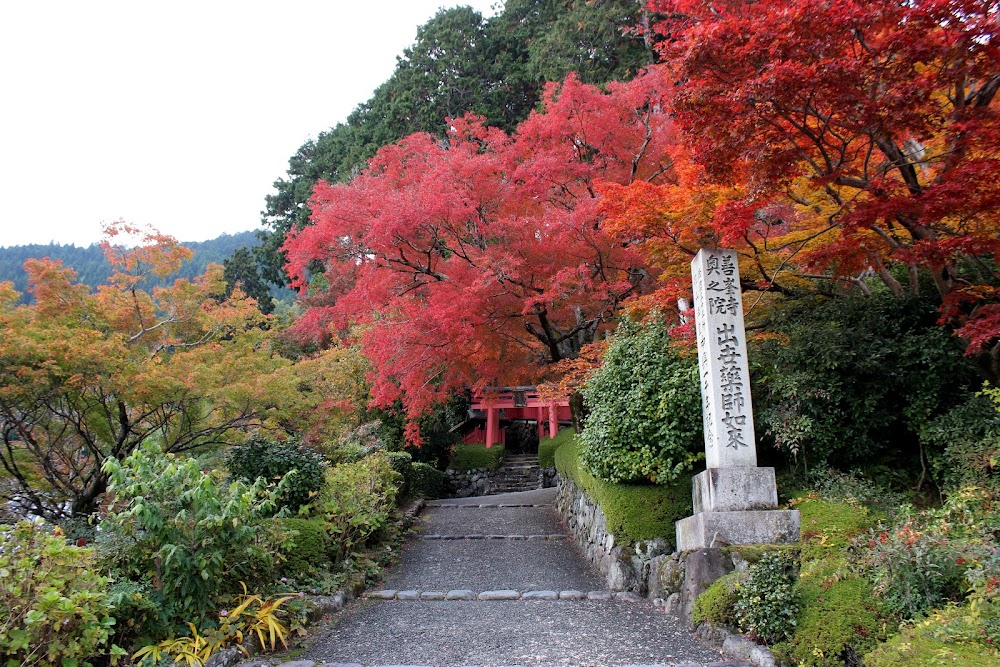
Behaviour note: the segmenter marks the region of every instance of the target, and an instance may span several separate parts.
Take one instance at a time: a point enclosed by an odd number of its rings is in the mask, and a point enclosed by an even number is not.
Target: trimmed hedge
[[[563,478],[570,479],[600,505],[606,517],[608,530],[621,544],[631,544],[639,541],[662,538],[673,544],[675,537],[674,522],[692,514],[691,481],[686,478],[668,485],[613,484],[598,479],[587,471],[580,460],[581,443],[572,431],[566,431],[572,435],[556,450],[554,458],[557,470]]]
[[[310,576],[328,566],[330,562],[329,550],[330,542],[322,519],[310,519],[293,517],[275,520],[282,531],[289,536],[288,544],[282,546],[281,551],[286,560],[282,572],[294,579]]]
[[[575,439],[577,435],[572,428],[562,429],[554,438],[545,438],[540,441],[538,451],[539,465],[542,469],[555,467],[555,453],[562,445]]]
[[[453,470],[462,471],[486,468],[491,470],[497,468],[503,460],[504,452],[504,447],[498,444],[488,448],[484,445],[476,444],[457,444],[453,446],[451,459],[447,467]]]
[[[412,464],[412,471],[411,494],[415,497],[430,499],[440,498],[444,493],[445,474],[441,471],[426,463],[420,462],[416,462]]]
[[[413,463],[411,454],[403,451],[386,452],[385,457],[392,469],[401,476],[396,498],[400,501],[410,496],[412,491],[413,473]]]

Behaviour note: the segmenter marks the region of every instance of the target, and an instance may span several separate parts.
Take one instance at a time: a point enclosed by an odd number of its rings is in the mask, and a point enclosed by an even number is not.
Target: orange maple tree
[[[9,283],[0,284],[0,462],[0,496],[17,502],[19,509],[48,517],[85,516],[95,512],[109,481],[101,466],[108,457],[123,458],[147,440],[160,444],[164,451],[178,452],[237,439],[279,406],[290,385],[278,372],[290,364],[270,351],[263,317],[252,302],[237,291],[226,299],[221,267],[213,264],[205,275],[193,281],[179,279],[171,286],[145,290],[142,283],[148,274],[169,275],[190,253],[171,237],[117,223],[107,229],[106,253],[117,272],[95,293],[75,282],[75,271],[48,259],[31,259],[25,263],[34,304],[17,306],[18,294]],[[111,244],[124,236],[137,245]]]
[[[648,238],[665,239],[668,221],[701,202],[709,204],[693,217],[720,242],[735,246],[752,258],[760,289],[793,289],[803,281],[848,281],[864,289],[869,276],[878,276],[893,293],[921,291],[921,276],[928,276],[942,301],[942,314],[967,341],[970,353],[989,352],[984,362],[998,376],[1000,317],[995,266],[1000,250],[998,230],[1000,207],[1000,127],[995,98],[1000,85],[1000,50],[997,3],[960,0],[846,2],[771,0],[749,3],[739,1],[655,0],[648,5],[663,18],[654,28],[661,36],[662,67],[676,84],[668,101],[688,156],[703,174],[682,191],[617,193],[623,209],[613,213],[623,227],[644,217],[660,226]],[[652,205],[663,209],[647,216]]]

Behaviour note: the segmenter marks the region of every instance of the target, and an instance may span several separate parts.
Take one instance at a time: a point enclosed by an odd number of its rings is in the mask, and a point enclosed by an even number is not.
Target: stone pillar
[[[676,524],[677,550],[683,551],[732,544],[792,543],[799,540],[799,512],[794,510],[777,510],[777,494],[773,468],[757,468],[756,447],[747,358],[741,287],[735,251],[702,249],[692,262],[692,279],[703,409],[703,420],[707,469],[693,478],[694,514]]]

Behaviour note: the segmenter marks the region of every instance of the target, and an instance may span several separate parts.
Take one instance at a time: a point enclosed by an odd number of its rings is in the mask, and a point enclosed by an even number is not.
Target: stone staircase
[[[566,532],[566,526],[554,506],[555,488],[486,497],[430,501],[417,524],[417,533],[401,550],[398,563],[387,570],[379,587],[366,593],[364,603],[348,605],[335,620],[311,635],[311,639],[282,667],[381,667],[394,666],[461,667],[470,665],[540,667],[753,667],[749,662],[725,658],[720,652],[693,637],[683,623],[634,594],[604,590],[605,582],[583,557]],[[256,660],[240,667],[269,667]]]
[[[507,456],[501,466],[490,475],[489,495],[535,490],[540,488],[540,469],[538,455],[516,455]]]

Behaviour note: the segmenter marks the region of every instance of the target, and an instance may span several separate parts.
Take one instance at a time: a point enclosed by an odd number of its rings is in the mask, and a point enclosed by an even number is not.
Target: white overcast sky
[[[88,0],[0,0],[0,246],[51,242],[85,245],[100,240],[101,223],[119,219],[152,226],[183,241],[196,241],[259,227],[259,213],[274,181],[285,174],[288,158],[309,138],[341,121],[391,75],[398,55],[415,40],[416,30],[442,7],[470,5],[490,16],[496,0],[283,0],[277,2],[202,0]]]

